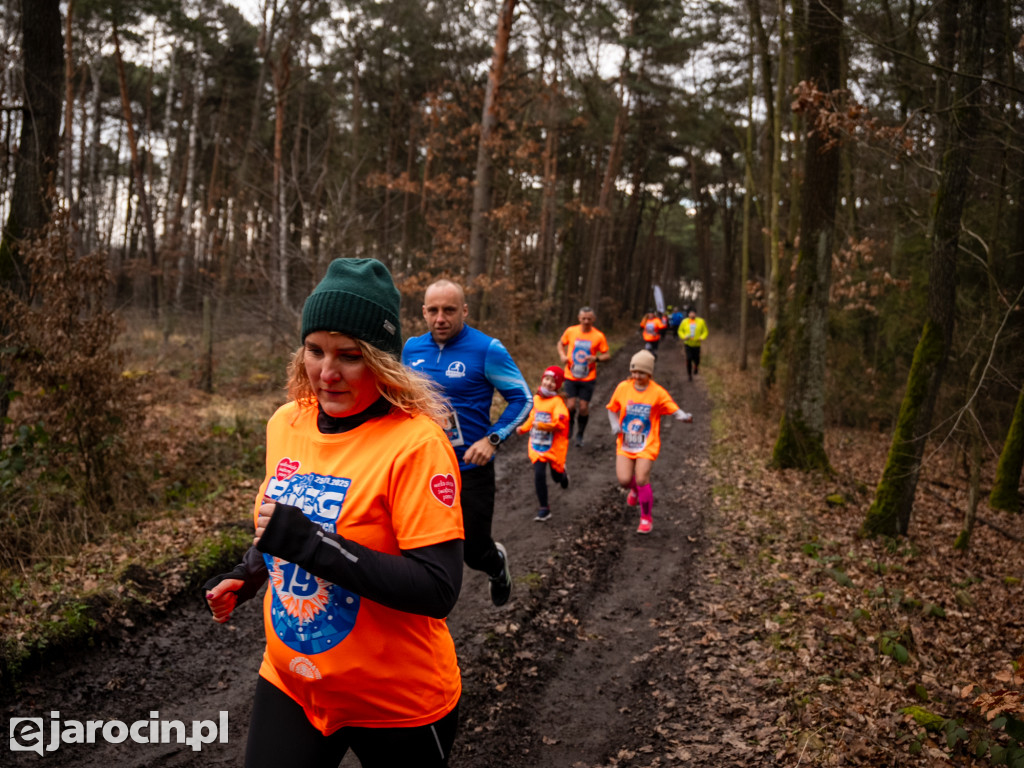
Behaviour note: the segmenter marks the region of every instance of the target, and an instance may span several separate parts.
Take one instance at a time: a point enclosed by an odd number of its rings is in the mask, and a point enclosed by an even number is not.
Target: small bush
[[[0,450],[0,567],[68,551],[109,527],[132,523],[134,503],[144,493],[139,470],[142,410],[114,344],[120,329],[115,315],[104,307],[110,281],[103,253],[76,256],[66,224],[60,218],[24,252],[31,292],[23,298],[8,291],[0,292],[0,313],[4,318],[0,362],[11,401]]]

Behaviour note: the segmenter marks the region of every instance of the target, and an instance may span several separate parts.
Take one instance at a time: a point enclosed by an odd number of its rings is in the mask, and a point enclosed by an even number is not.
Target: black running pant
[[[300,705],[261,676],[257,683],[246,749],[245,768],[280,768],[284,766],[300,766],[304,768],[336,768],[350,748],[365,768],[394,768],[398,766],[416,766],[426,768],[446,768],[458,725],[458,706],[433,724],[416,727],[379,728],[345,727],[326,737],[310,723]]]
[[[486,573],[490,576],[496,576],[504,570],[504,563],[496,548],[491,535],[494,509],[495,489],[495,470],[493,461],[485,465],[461,471],[462,486],[460,499],[462,505],[465,541],[464,546],[464,561],[469,567]]]
[[[686,367],[688,376],[692,377],[693,373],[699,369],[701,349],[699,346],[695,346],[685,345]]]
[[[548,491],[546,479],[547,467],[551,467],[550,471],[553,480],[560,484],[564,475],[558,472],[547,461],[538,461],[533,464],[534,470],[534,480],[535,488],[540,507],[544,508],[548,507]]]

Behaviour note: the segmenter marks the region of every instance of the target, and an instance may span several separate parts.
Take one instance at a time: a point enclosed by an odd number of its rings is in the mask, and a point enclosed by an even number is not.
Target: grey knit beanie
[[[386,267],[378,260],[367,258],[336,258],[330,264],[326,274],[307,299],[303,307],[301,337],[300,341],[304,342],[308,334],[320,330],[335,331],[364,341],[398,358],[402,349],[400,321],[400,296]]]

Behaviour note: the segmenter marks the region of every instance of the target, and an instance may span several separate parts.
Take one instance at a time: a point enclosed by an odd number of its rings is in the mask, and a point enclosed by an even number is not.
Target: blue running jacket
[[[532,394],[524,378],[501,341],[465,324],[457,335],[443,345],[437,344],[429,333],[407,339],[402,355],[402,362],[414,370],[431,378],[442,387],[454,414],[446,429],[462,470],[473,469],[476,465],[463,462],[464,451],[476,441],[491,433],[497,433],[503,441],[528,415],[532,406]],[[494,425],[490,421],[490,411],[495,388],[505,399],[508,404]]]

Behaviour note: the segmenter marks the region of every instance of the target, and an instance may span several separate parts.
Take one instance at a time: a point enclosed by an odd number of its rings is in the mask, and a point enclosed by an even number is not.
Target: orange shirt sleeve
[[[438,427],[436,435],[426,435],[403,452],[392,467],[388,501],[390,507],[395,538],[400,549],[413,549],[464,537],[460,499],[461,477],[453,449]]]

